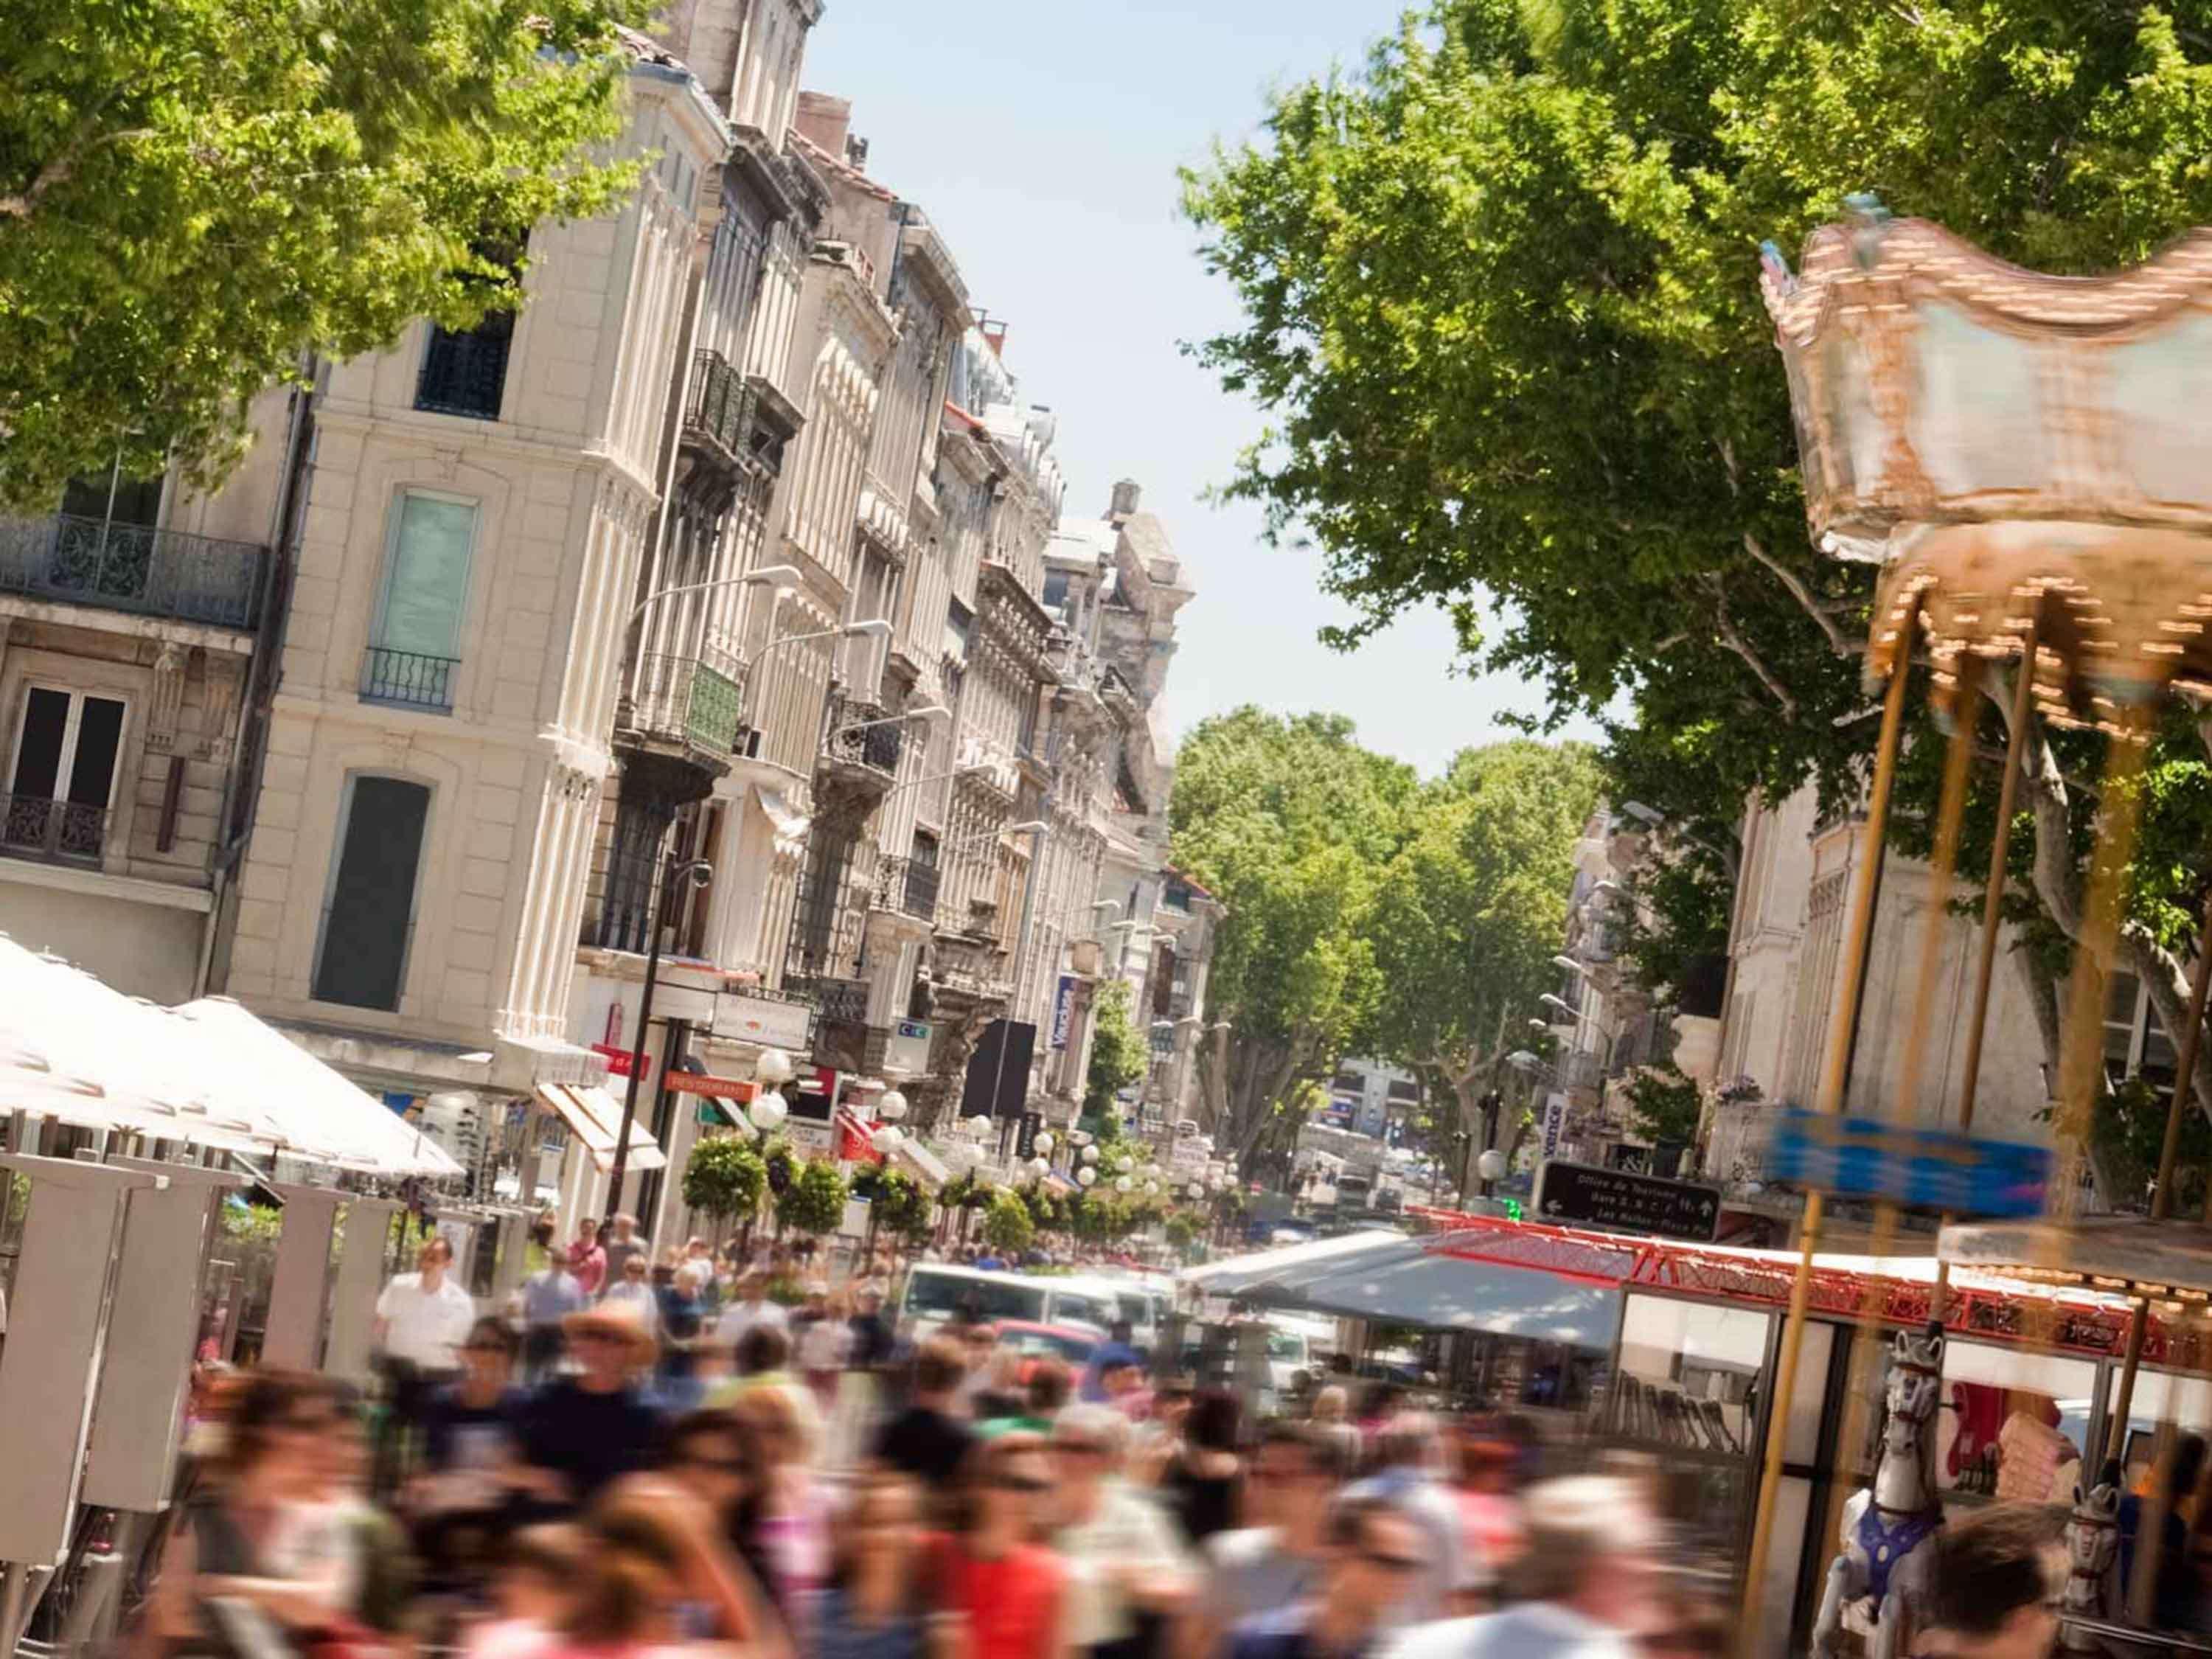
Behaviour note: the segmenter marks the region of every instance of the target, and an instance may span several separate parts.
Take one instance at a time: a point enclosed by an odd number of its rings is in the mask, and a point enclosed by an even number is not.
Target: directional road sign
[[[1715,1187],[1556,1160],[1541,1165],[1534,1207],[1535,1219],[1560,1225],[1582,1226],[1710,1243],[1717,1231],[1722,1194]]]

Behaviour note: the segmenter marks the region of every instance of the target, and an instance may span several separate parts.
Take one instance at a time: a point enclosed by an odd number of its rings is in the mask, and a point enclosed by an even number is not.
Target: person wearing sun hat
[[[661,1414],[644,1389],[658,1346],[634,1304],[615,1302],[580,1310],[563,1320],[563,1330],[577,1370],[550,1380],[526,1405],[521,1423],[525,1457],[539,1476],[536,1494],[550,1509],[562,1513],[580,1510],[617,1479],[649,1466],[656,1447]]]

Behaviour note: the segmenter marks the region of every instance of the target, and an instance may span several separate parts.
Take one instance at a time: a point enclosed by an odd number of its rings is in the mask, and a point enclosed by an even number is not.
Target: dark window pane
[[[119,700],[88,696],[83,699],[67,799],[71,803],[103,809],[108,805],[118,761],[125,706]]]
[[[98,520],[110,518],[111,484],[112,488],[112,523],[152,527],[157,524],[162,485],[161,477],[112,479],[104,473],[96,476],[71,479],[66,486],[59,511],[65,514]]]
[[[381,777],[361,776],[354,780],[352,801],[324,927],[324,939],[313,992],[316,1000],[368,1008],[394,1009],[398,1006],[430,791],[424,786]]]
[[[27,696],[23,728],[11,787],[14,795],[45,799],[54,798],[70,696],[64,692],[42,688],[31,688]]]

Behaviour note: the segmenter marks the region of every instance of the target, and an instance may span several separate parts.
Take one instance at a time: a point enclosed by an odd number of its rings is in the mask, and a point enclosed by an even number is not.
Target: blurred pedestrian
[[[1317,1590],[1310,1597],[1243,1621],[1233,1630],[1225,1650],[1230,1659],[1358,1659],[1382,1649],[1395,1622],[1402,1619],[1412,1588],[1429,1566],[1424,1530],[1401,1510],[1387,1502],[1371,1498],[1346,1500],[1329,1514],[1323,1569]]]
[[[2019,1504],[1995,1507],[1971,1516],[1936,1534],[1934,1583],[1921,1651],[1948,1659],[2042,1659],[2051,1651],[2060,1627],[2057,1612],[2069,1568],[2063,1534],[2070,1516],[2063,1505]]]
[[[563,1254],[555,1250],[544,1267],[524,1280],[521,1295],[525,1331],[523,1360],[524,1380],[534,1383],[544,1378],[558,1364],[563,1355],[562,1321],[585,1306],[588,1299]]]
[[[915,1479],[929,1492],[948,1491],[974,1444],[974,1432],[957,1413],[957,1394],[965,1374],[965,1357],[953,1340],[940,1336],[925,1342],[915,1358],[913,1397],[908,1407],[884,1425],[874,1440],[875,1456]]]
[[[410,1432],[420,1429],[425,1404],[434,1391],[460,1374],[460,1348],[475,1321],[474,1301],[449,1273],[453,1252],[449,1241],[434,1232],[418,1248],[416,1272],[395,1275],[378,1296],[371,1340],[390,1390],[389,1417],[381,1448],[378,1488],[389,1492],[411,1467]]]
[[[576,1370],[550,1381],[530,1401],[522,1416],[526,1456],[536,1476],[531,1487],[538,1499],[557,1513],[581,1510],[618,1477],[647,1468],[654,1451],[660,1416],[643,1385],[654,1358],[656,1346],[633,1308],[619,1304],[592,1307],[570,1316],[565,1325],[566,1340],[576,1360]]]
[[[1055,1487],[1050,1509],[1054,1522],[1050,1540],[1068,1567],[1069,1644],[1077,1652],[1103,1659],[1139,1659],[1140,1631],[1152,1633],[1188,1607],[1197,1588],[1196,1572],[1172,1522],[1157,1504],[1121,1479],[1121,1466],[1130,1425],[1117,1413],[1103,1406],[1079,1404],[1059,1413],[1049,1443]]]
[[[789,1321],[784,1307],[768,1298],[769,1274],[757,1267],[745,1267],[737,1280],[735,1298],[724,1310],[716,1327],[715,1341],[726,1349],[735,1349],[750,1329],[765,1326],[784,1333]]]
[[[579,1222],[576,1237],[568,1251],[568,1267],[586,1299],[597,1298],[607,1278],[608,1265],[606,1253],[601,1244],[596,1219],[587,1217]]]
[[[1279,1420],[1265,1425],[1247,1464],[1245,1488],[1250,1526],[1213,1534],[1203,1547],[1208,1570],[1203,1581],[1198,1612],[1206,1634],[1192,1650],[1203,1655],[1216,1651],[1218,1637],[1254,1615],[1310,1600],[1319,1594],[1328,1556],[1327,1528],[1329,1513],[1349,1465],[1341,1444],[1322,1428]]]
[[[491,1616],[470,1630],[462,1648],[464,1659],[531,1659],[550,1647],[570,1615],[591,1561],[587,1541],[582,1529],[566,1523],[544,1523],[523,1528],[506,1542],[489,1583]]]
[[[1066,1659],[1066,1571],[1054,1553],[1036,1543],[1044,1501],[1054,1485],[1042,1438],[1014,1432],[976,1445],[963,1465],[953,1506],[951,1533],[932,1545],[931,1573],[941,1607],[961,1617],[972,1659]]]
[[[501,1321],[489,1318],[477,1321],[462,1348],[463,1376],[435,1394],[426,1407],[423,1468],[407,1489],[405,1509],[414,1522],[414,1540],[432,1582],[443,1589],[478,1583],[514,1518],[525,1474],[521,1424],[526,1398],[514,1382],[518,1340]]]
[[[620,1267],[610,1266],[610,1283],[600,1299],[602,1306],[624,1306],[633,1310],[640,1325],[658,1341],[660,1321],[659,1299],[650,1280],[650,1263],[641,1251],[633,1250],[622,1256]]]
[[[839,1526],[830,1584],[813,1597],[805,1621],[809,1631],[808,1659],[951,1659],[934,1605],[936,1588],[929,1579],[921,1522],[921,1495],[911,1480],[893,1472],[878,1470],[860,1476]]]
[[[1162,1497],[1180,1523],[1186,1540],[1194,1547],[1239,1524],[1242,1494],[1242,1466],[1239,1453],[1239,1405],[1237,1396],[1225,1389],[1207,1389],[1194,1395],[1184,1422],[1182,1444],[1170,1456],[1159,1479]]]
[[[613,1216],[609,1230],[600,1241],[606,1262],[605,1286],[610,1289],[623,1283],[627,1262],[641,1255],[649,1267],[651,1257],[650,1248],[638,1235],[635,1218],[625,1212]]]
[[[767,1569],[767,1590],[788,1620],[798,1616],[807,1597],[826,1585],[830,1562],[830,1535],[833,1509],[830,1494],[818,1478],[813,1462],[817,1443],[815,1425],[804,1415],[793,1389],[762,1388],[742,1395],[733,1409],[751,1431],[759,1465],[758,1499],[750,1542]]]
[[[1527,1489],[1522,1507],[1528,1547],[1515,1579],[1527,1600],[1498,1613],[1443,1621],[1407,1634],[1392,1659],[1633,1659],[1638,1639],[1660,1627],[1659,1571],[1654,1551],[1656,1526],[1633,1486],[1613,1476],[1582,1475],[1540,1483]]]
[[[1439,1480],[1443,1466],[1441,1436],[1435,1419],[1425,1413],[1407,1412],[1391,1418],[1376,1436],[1376,1473],[1351,1486],[1346,1498],[1380,1499],[1406,1512],[1425,1534],[1423,1571],[1403,1603],[1405,1621],[1416,1624],[1470,1610],[1474,1597],[1489,1587],[1483,1564],[1468,1555],[1456,1499]]]

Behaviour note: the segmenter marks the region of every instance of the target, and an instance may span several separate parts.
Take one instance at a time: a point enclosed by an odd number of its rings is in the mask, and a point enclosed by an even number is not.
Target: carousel
[[[2173,1214],[2174,1167],[2203,1023],[2212,952],[2200,939],[2156,1181],[2147,1215],[2082,1217],[2088,1136],[2104,1089],[2100,1024],[2139,832],[2145,753],[2169,701],[2212,702],[2212,233],[2198,232],[2142,267],[2095,280],[2051,276],[2005,264],[1929,222],[1893,219],[1870,198],[1853,198],[1849,222],[1815,233],[1796,272],[1769,246],[1765,293],[1790,382],[1811,532],[1823,552],[1880,568],[1866,670],[1883,710],[1838,968],[1838,1003],[1814,1105],[1820,1115],[1843,1115],[1911,678],[1922,672],[1948,740],[1930,854],[1935,916],[1954,897],[1954,875],[1985,701],[2003,719],[1997,823],[2014,822],[2033,733],[2042,726],[2100,733],[2104,769],[2052,1092],[2058,1154],[2039,1218],[2003,1224],[1945,1219],[1919,1324],[1869,1301],[1851,1318],[1823,1321],[1813,1303],[1824,1199],[1811,1193],[1771,1361],[1773,1377],[1741,1580],[1743,1653],[1864,1651],[1881,1659],[1913,1651],[1945,1516],[1962,1500],[2067,1501],[2072,1507],[2064,1642],[2075,1651],[2212,1652],[2212,1643],[2170,1626],[2156,1547],[2118,1570],[2121,1496],[2141,1493],[2142,1537],[2160,1538],[2185,1435],[2212,1429],[2212,1218]],[[1954,1280],[2017,1285],[2029,1321],[1982,1382],[1999,1394],[1986,1432],[2021,1454],[2013,1488],[1961,1474],[1934,1431],[1969,1335]],[[1984,882],[1967,1048],[1954,1097],[1924,1070],[1926,1016],[1907,1032],[1902,1101],[1970,1135],[2004,897],[2007,836],[1997,835]],[[2069,1350],[2062,1322],[2091,1304],[2112,1343],[2093,1364]],[[1929,927],[1918,1006],[1934,1006],[1938,928]],[[1899,1211],[1887,1198],[1876,1207],[1874,1256],[1894,1240]]]

